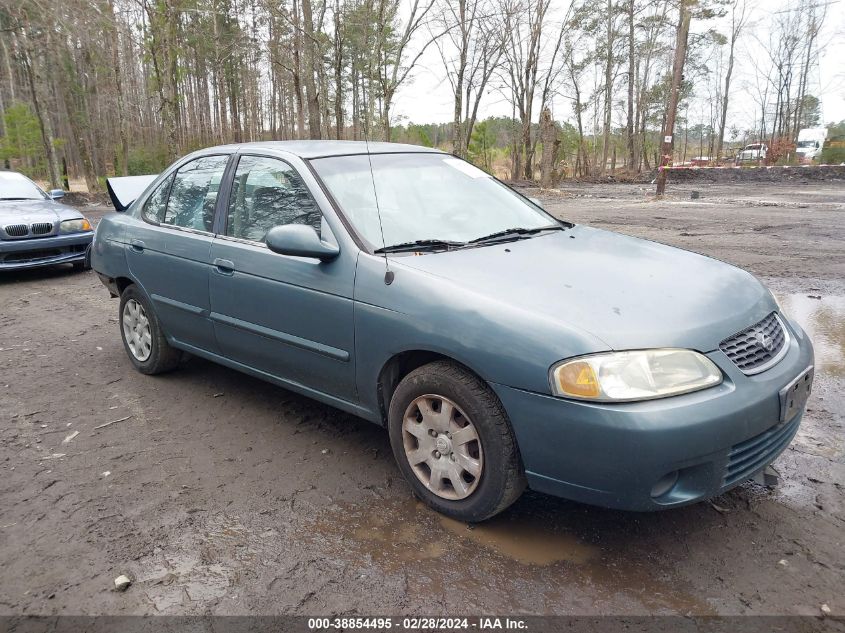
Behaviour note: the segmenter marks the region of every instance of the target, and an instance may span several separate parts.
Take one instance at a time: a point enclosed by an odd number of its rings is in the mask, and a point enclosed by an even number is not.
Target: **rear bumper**
[[[0,241],[0,270],[16,270],[48,266],[65,263],[71,263],[86,260],[93,237],[93,231],[87,232],[39,238]]]
[[[792,334],[788,353],[777,365],[759,375],[745,376],[719,350],[708,355],[725,373],[725,381],[717,387],[686,395],[652,401],[611,405],[579,402],[523,391],[496,384],[491,385],[507,410],[516,436],[531,489],[591,504],[620,509],[646,511],[689,504],[722,493],[766,468],[788,445],[799,428],[803,410],[781,425],[779,391],[814,363],[812,343],[796,325],[788,323]]]

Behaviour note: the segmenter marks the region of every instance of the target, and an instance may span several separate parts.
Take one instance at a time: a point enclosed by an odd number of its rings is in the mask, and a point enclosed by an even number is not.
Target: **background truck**
[[[804,163],[809,163],[820,160],[822,150],[827,134],[827,128],[808,128],[800,130],[798,135],[796,147],[796,156],[799,162]]]

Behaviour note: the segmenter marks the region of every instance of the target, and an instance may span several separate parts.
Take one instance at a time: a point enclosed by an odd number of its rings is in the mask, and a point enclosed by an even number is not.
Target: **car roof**
[[[353,141],[337,140],[296,140],[292,141],[277,141],[255,142],[225,145],[208,148],[199,153],[203,153],[223,150],[232,151],[260,151],[273,150],[285,152],[306,159],[336,156],[363,154],[408,153],[442,153],[439,149],[408,144],[379,142]]]

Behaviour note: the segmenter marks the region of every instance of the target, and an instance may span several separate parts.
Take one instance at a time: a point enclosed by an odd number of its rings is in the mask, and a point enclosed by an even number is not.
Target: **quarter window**
[[[320,234],[322,214],[303,181],[292,167],[283,161],[267,157],[243,156],[239,161],[234,179],[227,217],[226,234],[232,237],[254,241],[264,241],[267,232],[273,227],[288,224],[309,224]]]
[[[172,175],[164,180],[148,198],[144,204],[142,212],[145,218],[152,222],[159,223],[163,221],[166,209],[167,201],[173,179]]]
[[[228,160],[228,156],[218,155],[199,158],[186,164],[179,168],[174,178],[167,204],[166,212],[162,221],[163,224],[189,228],[212,233],[215,206],[220,183]]]

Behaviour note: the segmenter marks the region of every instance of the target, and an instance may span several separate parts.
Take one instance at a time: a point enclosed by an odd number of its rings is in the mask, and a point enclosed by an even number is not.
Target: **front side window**
[[[173,180],[162,224],[183,227],[212,233],[214,212],[219,187],[229,156],[218,155],[199,158],[180,167]]]
[[[231,237],[262,242],[270,229],[276,226],[291,224],[309,224],[320,234],[322,215],[305,184],[294,169],[283,161],[274,158],[255,156],[242,156],[239,160],[234,179],[227,215],[226,234]]]
[[[409,153],[364,155],[353,155],[316,159],[310,162],[349,220],[369,243],[377,247],[398,245],[421,240],[444,240],[462,243],[508,229],[539,229],[556,224],[555,220],[507,187],[467,162],[440,153]]]

